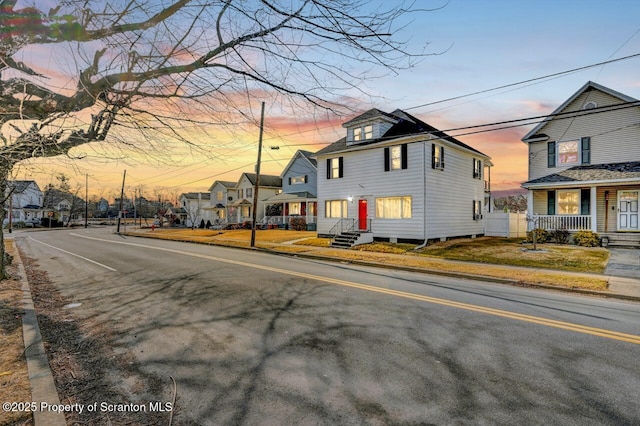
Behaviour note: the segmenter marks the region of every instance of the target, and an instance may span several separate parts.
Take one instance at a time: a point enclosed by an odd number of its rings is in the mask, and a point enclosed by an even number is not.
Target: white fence
[[[488,213],[485,215],[486,219],[485,226],[485,235],[490,236],[507,237],[511,238],[526,237],[527,227],[526,213],[495,213]]]

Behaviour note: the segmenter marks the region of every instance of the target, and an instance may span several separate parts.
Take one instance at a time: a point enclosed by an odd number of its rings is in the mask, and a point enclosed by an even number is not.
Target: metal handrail
[[[347,232],[353,228],[355,221],[353,218],[342,218],[329,230],[329,234],[334,237],[340,234],[340,233]]]

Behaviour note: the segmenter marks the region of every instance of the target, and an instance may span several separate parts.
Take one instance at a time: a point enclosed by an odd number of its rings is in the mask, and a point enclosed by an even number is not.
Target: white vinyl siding
[[[588,115],[571,119],[551,121],[540,129],[538,133],[543,133],[549,136],[549,141],[529,143],[529,180],[540,178],[580,164],[580,157],[576,163],[562,165],[556,162],[556,167],[549,168],[547,161],[547,142],[560,140],[564,141],[579,140],[583,137],[591,137],[590,144],[590,164],[598,164],[626,162],[640,157],[640,128],[637,124],[640,116],[640,107]],[[581,110],[585,102],[595,101],[599,107],[622,103],[622,100],[611,96],[598,90],[591,90],[581,95],[565,108],[563,112]]]
[[[408,168],[385,174],[384,170],[383,153],[384,147],[338,153],[343,157],[344,179],[322,179],[318,186],[318,234],[327,234],[338,219],[326,218],[324,200],[346,199],[352,196],[353,202],[348,202],[348,218],[358,219],[358,199],[366,199],[368,206],[367,216],[372,219],[372,230],[375,237],[386,238],[421,239],[425,238],[424,231],[425,215],[424,184],[426,180],[427,238],[443,238],[457,236],[482,234],[484,230],[483,221],[473,221],[470,200],[484,200],[484,184],[482,180],[474,179],[470,170],[474,156],[471,152],[464,151],[447,142],[439,141],[445,148],[446,169],[442,170],[431,169],[431,141],[411,143],[407,145],[409,162]],[[401,197],[409,194],[412,196],[411,217],[401,220],[395,219],[377,218],[375,210],[375,198]],[[336,154],[318,157],[318,176],[326,176],[326,160]]]

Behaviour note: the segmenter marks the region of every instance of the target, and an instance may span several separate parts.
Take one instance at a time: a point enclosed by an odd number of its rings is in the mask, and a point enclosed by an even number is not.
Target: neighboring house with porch
[[[181,194],[179,201],[186,213],[186,217],[184,223],[187,227],[199,227],[203,220],[206,226],[207,221],[211,222],[211,212],[208,208],[210,205],[210,192],[190,192]]]
[[[594,82],[587,82],[542,122],[521,139],[529,147],[529,179],[522,186],[528,190],[528,213],[536,222],[529,225],[552,230],[578,231],[584,229],[597,232],[612,242],[622,239],[633,239],[640,241],[639,205],[640,191],[640,101]]]
[[[43,216],[43,204],[44,196],[37,183],[32,180],[14,180],[7,182],[5,196],[7,199],[4,204],[6,215],[4,222],[7,223],[11,215],[11,222],[24,222],[35,219],[41,219]],[[9,193],[12,196],[8,197]]]
[[[238,182],[226,181],[218,181],[218,180],[213,183],[209,189],[210,193],[210,205],[212,221],[212,225],[222,225],[228,222],[228,215],[227,206],[238,200],[236,186]]]
[[[257,174],[253,173],[243,173],[236,184],[235,190],[237,194],[237,200],[227,204],[229,222],[241,223],[252,220],[253,210],[254,190],[255,192]],[[258,201],[256,207],[256,221],[260,222],[264,219],[265,204],[264,199],[274,196],[282,191],[282,180],[279,176],[265,175],[261,174],[258,191]]]
[[[490,157],[401,110],[389,113],[374,108],[343,124],[347,136],[315,153],[318,164],[318,235],[329,236],[355,231],[360,238],[357,243],[375,239],[391,241],[417,241],[424,242],[462,236],[478,236],[484,234],[484,216],[488,199]]]
[[[270,225],[289,225],[292,218],[304,219],[308,230],[316,230],[317,214],[317,162],[311,151],[298,150],[284,169],[280,176],[282,183],[282,192],[264,200],[265,206],[265,216],[269,216],[266,222]],[[279,214],[275,215],[269,213],[269,206],[277,206]]]

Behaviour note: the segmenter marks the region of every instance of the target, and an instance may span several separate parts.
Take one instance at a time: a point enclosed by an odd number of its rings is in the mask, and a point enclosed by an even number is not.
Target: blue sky
[[[452,0],[441,9],[415,15],[397,38],[411,40],[414,47],[426,46],[426,51],[438,54],[424,58],[418,65],[399,74],[369,81],[366,88],[375,98],[362,100],[352,108],[362,111],[375,107],[386,111],[401,108],[442,130],[458,127],[546,114],[553,110],[590,79],[640,100],[640,57],[598,67],[557,78],[412,110],[415,106],[576,68],[640,52],[640,0],[558,0],[554,1],[494,0]],[[103,195],[116,192],[125,168],[133,186],[138,182],[149,188],[166,185],[176,192],[205,191],[215,179],[236,180],[243,171],[252,171],[253,166],[242,167],[255,161],[256,129],[255,142],[250,143],[245,151],[232,160],[205,163],[195,158],[190,166],[155,168],[120,164],[99,165],[77,162],[66,172],[83,184],[85,172],[90,174],[93,186],[101,186]],[[272,127],[265,132],[265,146],[280,146],[278,151],[266,149],[262,171],[268,174],[280,174],[297,148],[317,150],[343,136],[344,129],[334,119],[332,127],[328,127],[326,118],[280,116],[275,106],[267,105],[266,120]],[[527,151],[520,139],[531,127],[523,127],[505,131],[486,133],[459,138],[493,157],[492,186],[498,189],[517,188],[526,178]],[[23,177],[36,178],[42,186],[52,180],[45,168],[22,170]],[[428,0],[416,0],[416,7],[437,8],[443,2]]]

